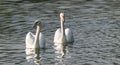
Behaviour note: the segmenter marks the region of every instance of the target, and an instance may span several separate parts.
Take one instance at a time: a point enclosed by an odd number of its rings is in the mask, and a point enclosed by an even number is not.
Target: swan
[[[60,13],[60,18],[61,22],[60,20],[61,24],[61,28],[58,28],[55,33],[54,37],[54,41],[52,42],[57,43],[70,43],[74,42],[73,34],[70,28],[66,28],[66,30],[64,27],[65,17],[64,13]]]
[[[33,25],[33,29],[34,27],[36,29],[36,33],[35,36],[32,32],[28,32],[26,35],[26,41],[25,39],[26,44],[26,48],[32,48],[36,50],[34,51],[36,51],[41,48],[45,48],[45,40],[44,36],[41,31],[42,24],[39,20],[39,19],[35,21]]]

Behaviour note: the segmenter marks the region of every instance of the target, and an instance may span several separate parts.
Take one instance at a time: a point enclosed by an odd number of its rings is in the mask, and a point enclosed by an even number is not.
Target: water
[[[68,0],[56,0],[58,1],[50,0],[33,0],[0,0],[0,65],[35,65],[34,61],[29,62],[26,58],[25,49],[25,36],[29,31],[34,32],[36,31],[31,27],[33,23],[36,19],[40,18],[43,23],[44,23],[44,27],[42,30],[46,38],[47,42],[47,49],[41,51],[41,57],[40,61],[41,65],[120,65],[120,21],[120,1],[118,0]],[[65,26],[71,28],[74,34],[75,41],[72,45],[68,45],[66,48],[66,53],[64,57],[65,58],[58,58],[58,55],[54,52],[56,51],[53,47],[53,39],[55,30],[60,27],[59,19],[59,15],[60,11],[65,12],[66,19]]]

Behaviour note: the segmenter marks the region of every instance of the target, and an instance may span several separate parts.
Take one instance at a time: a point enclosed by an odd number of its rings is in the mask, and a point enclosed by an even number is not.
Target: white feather
[[[69,29],[71,28],[66,28],[65,30],[65,34],[67,42],[70,43],[74,42],[73,34],[71,30]]]
[[[28,32],[26,36],[26,41],[25,39],[26,47],[27,48],[33,48],[34,38],[35,40],[35,35],[33,33],[29,32]]]
[[[45,48],[45,38],[43,34],[41,33],[40,32],[39,41],[40,48]]]
[[[55,33],[54,40],[53,42],[58,43],[59,43],[59,39],[60,40],[59,38],[61,37],[61,32],[60,28],[58,28]]]

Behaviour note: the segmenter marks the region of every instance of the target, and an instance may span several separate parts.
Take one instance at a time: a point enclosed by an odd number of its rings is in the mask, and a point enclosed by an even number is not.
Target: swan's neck
[[[66,40],[65,35],[64,23],[65,22],[61,21],[61,37],[63,42],[67,41]]]
[[[35,48],[39,48],[39,40],[40,30],[40,26],[37,26],[36,34],[35,35],[34,46]]]

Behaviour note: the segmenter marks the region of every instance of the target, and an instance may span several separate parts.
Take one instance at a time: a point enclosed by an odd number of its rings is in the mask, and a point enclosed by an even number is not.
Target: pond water
[[[40,61],[38,65],[89,65],[120,65],[120,14],[120,1],[118,0],[68,0],[40,0],[0,0],[0,65],[35,65],[34,59],[33,61],[29,61],[26,59],[25,46],[25,37],[27,33],[27,32],[31,31],[31,32],[35,33],[35,29],[32,28],[33,23],[36,19],[40,18],[44,25],[42,31],[46,38],[46,49],[41,51],[41,57]],[[72,45],[68,45],[66,48],[66,52],[64,58],[58,58],[58,56],[55,52],[53,40],[55,30],[60,27],[59,16],[60,11],[65,13],[66,22],[65,23],[65,27],[67,27],[71,28],[74,36],[75,41]]]

